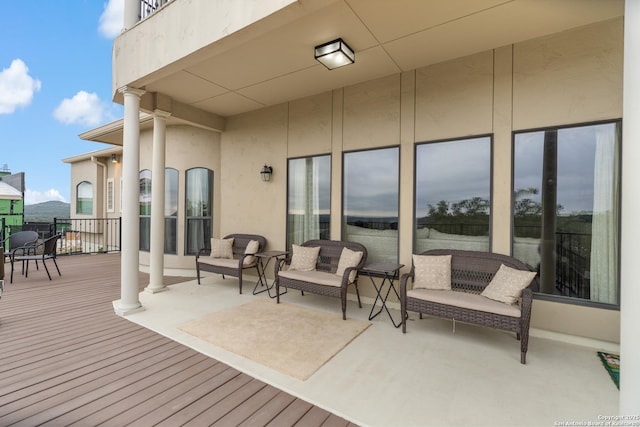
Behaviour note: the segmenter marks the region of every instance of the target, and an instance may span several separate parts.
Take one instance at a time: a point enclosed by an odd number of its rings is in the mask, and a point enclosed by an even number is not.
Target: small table
[[[391,263],[373,263],[367,265],[360,270],[361,273],[368,275],[376,291],[377,295],[372,307],[368,320],[372,320],[385,309],[394,327],[398,328],[401,324],[401,321],[396,324],[386,304],[387,299],[392,289],[399,301],[400,297],[398,291],[393,283],[398,277],[399,271],[405,264]],[[382,278],[379,288],[374,281],[374,277]],[[381,306],[378,311],[374,313],[374,312],[379,299],[381,302]],[[386,284],[388,284],[388,288],[383,297],[383,290]]]
[[[286,257],[289,253],[285,251],[265,251],[255,255],[257,258],[258,281],[257,281],[253,291],[253,295],[257,295],[266,291],[270,298],[274,298],[278,295],[271,295],[271,289],[274,287],[275,279],[270,283],[269,282],[266,273],[267,268],[271,260],[275,258],[277,263],[280,257]],[[279,294],[281,295],[285,294],[287,290]],[[265,287],[261,290],[258,290],[259,287]]]

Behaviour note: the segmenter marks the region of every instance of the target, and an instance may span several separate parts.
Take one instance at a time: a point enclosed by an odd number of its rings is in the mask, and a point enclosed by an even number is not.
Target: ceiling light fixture
[[[338,39],[325,43],[314,48],[314,57],[327,68],[330,70],[354,63],[355,61],[355,53],[340,37]]]

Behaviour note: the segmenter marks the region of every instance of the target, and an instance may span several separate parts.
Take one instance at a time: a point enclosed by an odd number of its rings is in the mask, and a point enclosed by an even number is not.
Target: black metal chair
[[[60,276],[62,276],[56,261],[56,255],[57,243],[61,236],[60,234],[56,234],[40,243],[35,246],[20,248],[11,253],[11,270],[10,283],[12,283],[15,262],[19,262],[26,263],[26,267],[24,270],[25,277],[28,277],[29,261],[35,261],[37,266],[37,261],[42,261],[50,281],[52,279],[47,266],[45,260],[51,259],[53,262]]]
[[[36,231],[20,231],[10,235],[5,239],[0,242],[0,246],[5,249],[4,257],[10,258],[12,253],[17,250],[21,250],[24,248],[32,248],[36,246],[39,236]],[[8,247],[6,246],[8,242]]]

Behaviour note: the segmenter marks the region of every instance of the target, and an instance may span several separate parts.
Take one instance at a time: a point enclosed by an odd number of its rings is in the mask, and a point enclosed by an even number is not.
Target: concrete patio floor
[[[154,294],[142,292],[139,297],[145,309],[126,318],[229,365],[256,378],[362,426],[552,426],[562,422],[599,422],[602,416],[617,415],[619,392],[598,359],[597,350],[619,352],[617,344],[556,335],[532,329],[526,365],[519,364],[519,344],[513,334],[456,322],[454,334],[451,321],[432,318],[419,319],[415,313],[411,314],[406,335],[393,327],[385,311],[374,319],[371,326],[304,382],[297,380],[193,337],[179,330],[179,325],[231,306],[247,303],[256,298],[268,298],[266,294],[251,295],[255,278],[245,277],[244,294],[238,295],[237,279],[213,275],[202,279],[202,285],[190,281],[169,286],[169,291]],[[337,299],[291,291],[281,300],[341,315]],[[362,310],[351,300],[348,305],[347,317],[367,320],[372,301],[364,298]],[[392,310],[395,320],[399,319],[399,311]]]

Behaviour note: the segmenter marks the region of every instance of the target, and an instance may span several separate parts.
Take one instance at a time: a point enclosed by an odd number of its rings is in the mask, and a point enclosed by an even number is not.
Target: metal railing
[[[140,0],[139,20],[145,19],[154,13],[160,8],[172,0]]]
[[[96,253],[119,252],[121,248],[121,218],[95,218],[91,219],[61,218],[54,218],[51,231],[51,234],[61,234],[61,238],[59,242],[58,254],[79,254]]]

